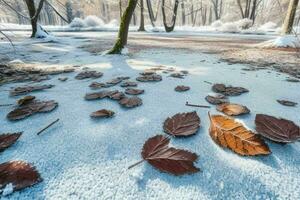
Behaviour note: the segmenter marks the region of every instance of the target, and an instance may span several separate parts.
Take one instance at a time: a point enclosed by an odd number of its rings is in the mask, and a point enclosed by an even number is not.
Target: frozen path
[[[88,85],[93,81],[82,81],[74,80],[75,73],[68,75],[69,79],[66,83],[58,81],[57,76],[43,83],[55,84],[55,88],[42,92],[33,93],[40,99],[53,99],[59,102],[59,108],[48,114],[39,114],[15,123],[5,120],[10,108],[0,108],[0,122],[1,132],[25,131],[16,144],[1,154],[0,163],[10,160],[23,160],[33,163],[42,175],[44,182],[8,196],[7,199],[171,199],[300,199],[300,143],[281,145],[266,141],[273,153],[266,157],[242,157],[221,148],[212,141],[208,133],[209,122],[206,109],[185,107],[185,101],[198,104],[207,104],[204,98],[211,90],[211,85],[203,82],[222,83],[245,87],[251,91],[247,94],[230,98],[231,102],[243,104],[250,108],[252,114],[240,118],[249,128],[254,129],[255,114],[262,113],[287,118],[300,125],[299,107],[291,108],[282,106],[275,101],[279,99],[287,99],[300,103],[299,84],[284,81],[287,75],[267,70],[247,72],[241,70],[244,65],[229,65],[218,61],[217,57],[190,51],[163,49],[148,49],[130,56],[95,56],[81,50],[74,51],[74,42],[70,39],[61,44],[35,44],[48,52],[36,52],[25,56],[25,61],[40,63],[42,67],[79,64],[83,67],[89,67],[103,72],[104,76],[96,81],[105,81],[117,76],[130,76],[133,81],[142,70],[160,65],[175,67],[180,70],[187,70],[191,73],[184,79],[174,79],[163,73],[163,81],[156,83],[139,83],[139,88],[145,90],[145,94],[140,96],[143,100],[143,106],[130,110],[122,109],[115,101],[103,100],[90,102],[83,99],[85,93],[90,92]],[[196,174],[178,177],[159,172],[147,163],[142,164],[131,170],[126,168],[141,159],[140,151],[146,139],[157,134],[163,134],[162,124],[166,118],[180,112],[186,112],[196,110],[201,119],[201,128],[197,135],[184,139],[173,139],[171,142],[174,146],[192,151],[199,155],[197,166],[203,171]],[[89,113],[104,108],[116,111],[115,118],[98,121],[90,119]],[[0,87],[0,102],[10,103],[18,99],[9,97],[5,89],[24,84],[11,84]],[[35,135],[39,129],[58,117],[62,121],[39,136]],[[190,86],[191,90],[184,93],[175,93],[174,88],[181,84]],[[213,106],[209,111],[217,113]],[[116,89],[124,90],[117,85]],[[54,59],[48,59],[55,54]]]

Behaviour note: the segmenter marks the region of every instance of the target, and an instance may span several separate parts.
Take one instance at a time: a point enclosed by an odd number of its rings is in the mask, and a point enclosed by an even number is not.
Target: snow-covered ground
[[[203,81],[246,87],[250,92],[241,96],[230,98],[231,102],[245,105],[251,109],[251,115],[238,118],[253,130],[255,114],[262,113],[289,119],[300,125],[299,107],[291,108],[277,104],[276,99],[286,99],[300,103],[299,84],[285,81],[287,75],[268,70],[252,71],[243,71],[244,65],[230,65],[218,61],[217,56],[182,50],[173,50],[161,48],[149,49],[127,56],[108,56],[94,55],[77,48],[84,41],[68,37],[59,37],[59,43],[34,42],[28,39],[24,42],[16,42],[16,49],[25,56],[18,55],[14,57],[26,63],[33,63],[41,67],[57,67],[78,65],[102,71],[105,75],[96,81],[105,81],[118,76],[130,76],[132,81],[145,69],[158,66],[174,67],[179,70],[187,70],[191,73],[184,79],[176,79],[162,73],[163,81],[156,83],[140,83],[138,88],[146,90],[142,96],[143,106],[129,110],[121,108],[116,102],[111,100],[85,101],[83,96],[91,91],[88,86],[93,80],[85,81],[74,80],[75,73],[67,75],[69,81],[61,82],[56,78],[66,75],[53,76],[51,80],[43,82],[56,85],[53,89],[33,94],[40,99],[48,100],[52,99],[59,102],[59,108],[49,114],[38,114],[27,119],[13,123],[6,120],[6,114],[13,108],[9,107],[0,107],[0,122],[1,132],[10,132],[25,131],[18,142],[0,155],[0,163],[12,160],[24,160],[34,164],[42,175],[43,182],[32,187],[3,198],[4,199],[147,199],[278,199],[300,199],[300,143],[281,145],[267,141],[273,153],[266,157],[242,157],[221,148],[214,143],[208,134],[209,122],[207,114],[208,109],[193,108],[184,106],[186,101],[197,104],[208,104],[204,99],[207,94],[211,93],[211,86]],[[177,177],[157,171],[146,162],[130,170],[126,168],[141,159],[140,150],[147,138],[163,133],[162,124],[166,118],[180,112],[186,112],[195,110],[201,118],[201,128],[197,135],[184,139],[172,139],[171,143],[176,147],[189,150],[200,155],[196,165],[203,171],[196,174]],[[115,118],[97,121],[93,120],[88,116],[92,112],[103,108],[116,111]],[[9,97],[7,89],[25,84],[17,83],[0,87],[0,103],[13,103],[18,99]],[[61,118],[60,122],[39,136],[35,135],[38,130],[57,118]],[[179,94],[173,90],[178,85],[189,85],[192,90]],[[2,53],[8,50],[8,43],[1,42],[0,49]],[[108,33],[97,33],[98,37],[106,37]],[[93,33],[81,33],[80,36],[88,36]],[[213,106],[210,113],[218,113]],[[118,85],[116,89],[123,90]]]

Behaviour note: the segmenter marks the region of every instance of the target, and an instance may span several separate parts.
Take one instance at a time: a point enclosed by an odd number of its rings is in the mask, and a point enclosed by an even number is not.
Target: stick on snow
[[[51,123],[37,133],[37,135],[39,135],[46,130],[52,126],[60,120],[58,119],[57,119]]]

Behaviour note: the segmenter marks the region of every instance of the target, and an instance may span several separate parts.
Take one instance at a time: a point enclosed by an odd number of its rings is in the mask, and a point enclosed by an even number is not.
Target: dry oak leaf
[[[211,137],[216,143],[222,147],[231,149],[231,150],[240,155],[244,156],[267,155],[271,153],[270,149],[260,137],[244,127],[242,124],[229,117],[221,115],[215,115],[211,116],[209,113],[210,122],[210,126],[209,131]]]
[[[75,79],[80,80],[91,78],[95,79],[98,78],[102,77],[103,75],[103,73],[102,72],[92,71],[85,71],[81,72],[77,75],[76,75]]]
[[[248,92],[250,91],[245,88],[241,87],[238,87],[226,86],[223,84],[215,84],[212,86],[212,90],[217,93],[220,93],[226,96],[238,96],[244,93]]]
[[[34,96],[26,96],[22,98],[17,101],[17,104],[20,106],[25,105],[32,102],[34,100],[35,100],[36,97]]]
[[[102,91],[93,93],[89,93],[85,95],[85,99],[88,100],[92,100],[101,99],[109,97],[111,97],[109,96],[118,92],[118,90],[112,91],[104,90]]]
[[[283,143],[289,143],[294,142],[300,139],[300,129],[298,125],[297,125],[292,121],[284,119],[278,118],[276,118],[272,116],[260,114],[257,114],[256,117],[255,121],[256,127],[257,132],[264,137],[276,142]]]
[[[131,108],[136,107],[142,105],[142,99],[141,99],[137,97],[126,97],[122,98],[119,102],[119,104],[123,106],[124,107]]]
[[[153,75],[149,75],[141,76],[135,79],[138,81],[143,82],[158,82],[162,80],[162,76],[157,74],[151,74]]]
[[[124,82],[119,86],[124,87],[136,87],[139,85],[135,82],[127,81],[125,82]]]
[[[165,120],[163,127],[165,132],[173,136],[189,136],[195,134],[199,130],[200,126],[200,119],[196,112],[194,111],[195,112],[183,113],[179,113],[170,118],[170,117]]]
[[[211,104],[216,105],[226,103],[230,102],[229,101],[227,97],[221,94],[218,94],[214,95],[209,95],[205,97],[207,98],[205,98],[207,102],[209,102]]]
[[[58,103],[52,100],[50,101],[43,101],[35,100],[25,105],[20,106],[14,110],[9,113],[8,112],[7,118],[12,121],[19,120],[23,119],[32,115],[36,113],[40,113],[49,112],[55,109],[58,105]]]
[[[0,152],[4,151],[7,148],[14,144],[19,138],[22,134],[23,133],[19,132],[17,133],[1,134],[0,137]]]
[[[99,110],[97,111],[92,113],[90,116],[94,118],[108,118],[112,117],[115,113],[114,112],[110,110],[102,109],[103,110]]]
[[[6,185],[11,184],[13,185],[13,191],[17,191],[36,184],[42,181],[42,179],[40,175],[32,165],[23,161],[9,161],[11,162],[7,162],[0,164],[0,189],[2,189],[6,187]]]
[[[276,101],[282,105],[291,107],[295,107],[298,103],[286,100],[278,100]]]
[[[185,75],[181,73],[174,73],[170,74],[170,77],[183,79]]]
[[[123,81],[123,79],[121,78],[117,78],[110,80],[106,82],[106,86],[104,87],[111,87],[116,85]]]
[[[45,89],[49,89],[55,86],[53,85],[37,85],[33,86],[26,86],[14,88],[14,89],[10,91],[10,95],[13,96],[15,96],[27,94],[31,92],[40,91]]]
[[[89,85],[90,88],[95,89],[103,88],[107,85],[103,83],[93,82]]]
[[[222,112],[227,115],[232,116],[236,116],[250,113],[250,110],[245,106],[237,104],[225,103],[226,104],[222,104],[218,105],[216,109],[220,112]]]
[[[154,167],[163,172],[171,173],[172,174],[177,175],[190,174],[198,172],[200,170],[194,166],[194,163],[198,158],[197,154],[184,150],[174,148],[168,146],[170,142],[170,138],[166,137],[162,135],[157,135],[147,140],[144,145],[141,154],[144,160],[145,160]]]
[[[125,96],[126,95],[122,92],[116,91],[115,92],[110,94],[109,97],[110,99],[115,100],[120,100],[124,98]]]
[[[175,91],[180,92],[182,92],[190,90],[190,87],[188,86],[180,85],[176,87],[175,90]]]
[[[128,87],[125,91],[126,94],[133,95],[137,95],[145,93],[144,92],[144,90],[129,88]]]

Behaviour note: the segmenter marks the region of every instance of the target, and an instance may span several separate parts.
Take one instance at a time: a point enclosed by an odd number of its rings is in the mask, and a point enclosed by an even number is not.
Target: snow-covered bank
[[[145,94],[140,96],[143,100],[143,106],[130,110],[125,110],[111,100],[102,100],[88,103],[83,98],[86,93],[91,91],[88,86],[92,81],[82,81],[74,80],[75,73],[68,75],[69,81],[61,82],[55,77],[45,83],[57,85],[48,91],[33,93],[40,99],[55,99],[59,104],[58,109],[46,115],[37,115],[22,121],[14,123],[7,121],[5,117],[11,108],[1,108],[0,115],[1,132],[24,131],[23,135],[15,145],[1,154],[0,163],[10,160],[19,159],[34,163],[44,179],[42,183],[7,197],[7,199],[154,199],[299,199],[300,169],[300,143],[280,145],[267,141],[273,153],[267,157],[242,157],[221,148],[212,141],[208,133],[209,122],[206,109],[185,107],[185,101],[198,104],[207,104],[204,97],[211,92],[211,86],[203,81],[246,87],[250,92],[242,96],[230,98],[232,102],[247,105],[253,114],[239,118],[253,130],[255,113],[263,113],[286,118],[294,121],[299,124],[299,107],[291,108],[281,106],[275,100],[284,98],[298,102],[300,98],[300,93],[290,91],[299,91],[299,84],[284,81],[287,75],[268,70],[254,71],[242,71],[245,65],[231,65],[221,62],[214,56],[184,50],[156,49],[147,49],[131,56],[96,56],[76,48],[82,41],[62,37],[61,43],[43,43],[29,41],[25,44],[17,43],[17,49],[22,50],[27,49],[23,62],[34,62],[41,67],[66,66],[78,65],[101,71],[105,74],[99,81],[105,81],[117,76],[130,76],[132,80],[144,69],[161,65],[189,71],[190,75],[183,79],[174,79],[163,73],[163,81],[158,83],[139,83],[139,88],[145,90]],[[140,152],[146,139],[162,132],[162,123],[168,117],[179,112],[192,111],[196,110],[201,119],[201,128],[198,134],[187,139],[175,139],[171,141],[174,146],[196,152],[200,157],[197,163],[202,172],[192,175],[177,177],[162,173],[145,163],[131,170],[127,170],[128,166],[141,159]],[[116,111],[115,118],[96,121],[89,118],[90,113],[103,108]],[[0,88],[0,103],[14,102],[17,98],[10,98],[6,89],[24,84],[11,84]],[[58,117],[62,121],[39,137],[35,135],[39,129]],[[183,93],[175,93],[174,88],[178,85],[187,85],[191,87],[190,91]],[[213,106],[210,111],[217,114]],[[116,89],[123,90],[118,85]]]

